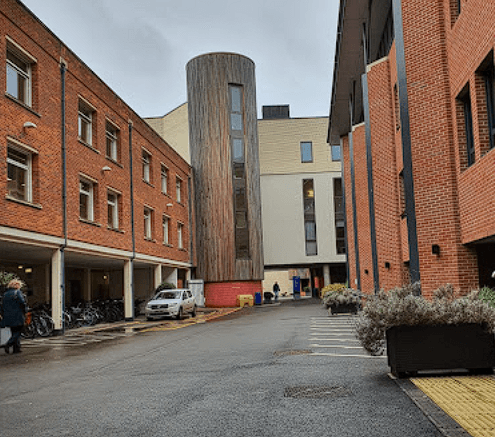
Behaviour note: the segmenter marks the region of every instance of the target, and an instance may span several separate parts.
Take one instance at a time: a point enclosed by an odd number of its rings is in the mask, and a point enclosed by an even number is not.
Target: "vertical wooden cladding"
[[[197,276],[208,282],[263,280],[263,263],[260,184],[256,104],[255,71],[254,63],[248,58],[237,54],[225,53],[211,53],[194,58],[187,65],[187,72],[190,146],[195,185],[197,260]],[[250,259],[236,259],[232,155],[230,143],[230,106],[229,85],[242,85],[244,102],[244,133],[245,149],[246,193],[248,201],[248,219]]]

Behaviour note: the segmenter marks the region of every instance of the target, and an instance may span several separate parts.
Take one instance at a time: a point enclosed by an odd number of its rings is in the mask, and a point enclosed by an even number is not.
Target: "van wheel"
[[[197,313],[197,309],[196,305],[195,305],[191,314],[192,317],[196,317]]]
[[[183,316],[183,309],[184,308],[180,307],[176,317],[178,319],[176,320],[181,320]]]

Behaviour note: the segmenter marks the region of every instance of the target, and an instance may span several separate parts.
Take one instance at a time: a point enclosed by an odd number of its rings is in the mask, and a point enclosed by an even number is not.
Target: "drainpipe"
[[[66,63],[62,58],[60,63],[61,81],[61,135],[62,157],[62,192],[63,214],[63,222],[64,244],[60,247],[61,255],[61,286],[61,300],[62,322],[62,334],[65,334],[65,320],[64,318],[65,304],[65,249],[68,243],[68,231],[67,208],[67,174],[66,151],[66,111],[65,107],[66,103],[65,97],[66,97],[65,85],[66,75]]]
[[[130,260],[131,282],[131,301],[132,315],[131,320],[135,319],[134,318],[134,279],[133,262],[136,256],[135,226],[134,209],[134,197],[133,174],[133,160],[132,139],[133,125],[132,120],[128,119],[129,145],[129,163],[130,183],[131,225],[132,249],[132,256]]]

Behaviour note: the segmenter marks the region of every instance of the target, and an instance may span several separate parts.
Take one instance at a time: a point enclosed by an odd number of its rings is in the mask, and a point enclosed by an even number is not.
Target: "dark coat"
[[[26,305],[26,302],[22,293],[20,290],[10,288],[6,291],[3,297],[2,305],[3,307],[3,321],[6,327],[11,327],[20,326],[24,325]]]

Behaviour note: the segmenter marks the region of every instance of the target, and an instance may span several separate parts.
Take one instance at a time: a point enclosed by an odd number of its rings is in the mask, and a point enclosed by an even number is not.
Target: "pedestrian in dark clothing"
[[[20,343],[20,336],[24,325],[26,306],[26,302],[20,289],[21,289],[24,284],[20,279],[12,279],[9,283],[3,297],[3,321],[6,327],[11,327],[11,337],[4,347],[6,353],[9,353],[9,349],[13,347],[13,353],[17,353],[21,352]]]
[[[277,281],[276,280],[273,286],[273,291],[275,295],[275,301],[278,301],[278,296],[280,289],[280,287]]]

